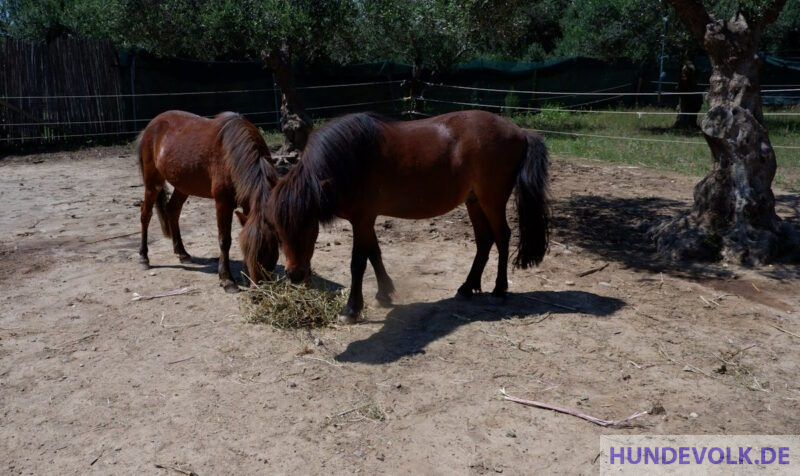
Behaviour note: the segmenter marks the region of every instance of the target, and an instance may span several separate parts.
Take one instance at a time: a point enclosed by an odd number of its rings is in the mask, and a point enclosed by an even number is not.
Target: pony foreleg
[[[220,256],[218,264],[218,270],[220,281],[220,285],[229,293],[234,293],[239,291],[238,287],[232,278],[232,274],[230,268],[229,254],[231,243],[231,228],[234,210],[235,206],[224,201],[216,200],[216,211],[218,227],[218,237],[220,249]]]
[[[351,288],[348,301],[339,317],[340,322],[350,324],[356,321],[364,306],[362,284],[368,258],[372,263],[379,281],[379,295],[383,291],[389,294],[393,289],[393,285],[383,266],[376,236],[374,230],[375,217],[370,218],[363,218],[355,222],[351,222],[353,231],[353,250],[351,260]]]
[[[358,245],[358,240],[354,238],[354,246],[351,261],[351,285],[350,294],[347,303],[340,313],[339,317],[339,321],[344,324],[351,324],[355,323],[364,307],[362,289],[363,277],[366,267],[368,254],[364,248]]]
[[[191,263],[191,257],[186,250],[182,241],[179,224],[179,220],[183,205],[189,196],[175,188],[166,206],[168,223],[171,233],[174,253],[178,256],[181,263]]]
[[[160,192],[160,187],[150,187],[145,184],[145,191],[144,198],[141,205],[140,217],[141,223],[141,240],[139,254],[140,255],[139,262],[143,269],[150,269],[148,253],[148,231],[149,225],[153,212],[153,208]]]

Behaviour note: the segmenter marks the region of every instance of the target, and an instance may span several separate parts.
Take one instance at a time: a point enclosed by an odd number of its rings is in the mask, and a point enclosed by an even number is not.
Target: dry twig
[[[92,333],[71,341],[69,341],[57,347],[52,348],[55,350],[62,350],[71,345],[77,344],[85,340],[91,339],[96,337],[100,335],[97,333]]]
[[[658,345],[659,351],[666,359],[673,363],[677,365],[683,365],[685,371],[691,371],[689,372],[699,373],[713,379],[717,379],[719,378],[699,368],[684,362],[680,362],[669,356],[663,348],[660,343]]]
[[[628,427],[631,421],[648,414],[647,411],[635,413],[625,419],[619,420],[606,420],[594,417],[575,410],[556,406],[540,402],[518,398],[508,395],[504,388],[499,391],[504,399],[525,405],[554,411],[560,413],[571,415],[582,419],[603,427],[611,428]]]
[[[580,310],[576,308],[569,306],[551,302],[549,301],[530,296],[521,296],[525,299],[532,301],[549,305],[558,308],[575,312],[580,312]]]
[[[793,333],[789,331],[778,326],[771,324],[767,324],[771,327],[775,328],[775,329],[787,334],[796,338],[800,338],[800,335]]]
[[[184,362],[190,360],[194,358],[194,356],[193,356],[186,358],[169,362],[167,362],[167,365],[171,365]]]
[[[185,287],[181,288],[151,295],[141,295],[138,293],[133,293],[133,297],[130,301],[137,301],[150,300],[159,298],[175,296],[179,295],[192,294],[200,291],[196,289],[191,287]]]
[[[188,476],[199,476],[194,471],[190,470],[186,470],[178,467],[162,464],[156,463],[155,466],[156,468],[161,469],[171,470]]]
[[[607,267],[608,267],[609,263],[604,263],[604,264],[598,267],[593,268],[577,274],[577,277],[584,277],[603,270]]]
[[[138,230],[137,232],[133,232],[125,234],[112,236],[84,243],[88,245],[117,239],[122,238],[138,235],[140,233]]]

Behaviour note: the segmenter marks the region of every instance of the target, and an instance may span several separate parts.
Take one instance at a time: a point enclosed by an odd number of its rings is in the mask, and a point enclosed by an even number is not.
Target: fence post
[[[280,131],[281,128],[281,116],[279,102],[278,92],[278,88],[274,72],[272,73],[273,85],[273,92],[275,112],[275,117],[277,126]]]
[[[139,128],[138,123],[135,90],[135,76],[136,54],[134,50],[131,57],[131,64],[130,83],[131,93],[132,113],[134,129],[136,130]]]

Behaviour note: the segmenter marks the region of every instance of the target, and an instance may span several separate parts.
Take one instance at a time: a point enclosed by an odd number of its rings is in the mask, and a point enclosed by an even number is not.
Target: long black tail
[[[169,194],[164,184],[157,196],[154,206],[158,217],[162,232],[166,238],[172,238],[171,231],[168,222],[168,217],[167,204],[169,200]],[[153,152],[150,147],[144,148],[142,144],[145,130],[137,138],[135,144],[136,153],[138,160],[139,169],[142,177],[145,189],[148,187],[144,175],[144,154]],[[150,157],[151,162],[154,159]]]
[[[541,137],[529,132],[527,153],[518,173],[515,191],[516,206],[518,211],[520,236],[518,248],[514,261],[514,267],[525,269],[540,263],[548,249],[549,241],[549,232],[550,210],[548,185],[549,181],[548,169],[549,165],[548,151]]]

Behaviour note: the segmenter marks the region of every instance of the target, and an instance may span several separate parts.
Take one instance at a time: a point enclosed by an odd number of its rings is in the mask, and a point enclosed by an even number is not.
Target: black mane
[[[259,259],[266,246],[271,246],[275,241],[274,232],[268,218],[268,200],[272,189],[278,179],[267,144],[256,127],[249,121],[238,114],[227,112],[215,117],[222,123],[219,135],[235,187],[237,204],[249,212],[247,223],[243,226],[240,236],[240,242],[248,272],[252,275],[259,265]]]
[[[276,202],[273,211],[276,221],[286,226],[289,236],[293,236],[296,229],[305,226],[304,220],[308,217],[314,217],[322,223],[327,223],[333,220],[342,200],[351,198],[361,190],[371,162],[378,150],[383,135],[382,128],[389,120],[373,113],[358,113],[343,116],[333,120],[311,134],[299,162],[279,184],[275,190]]]

